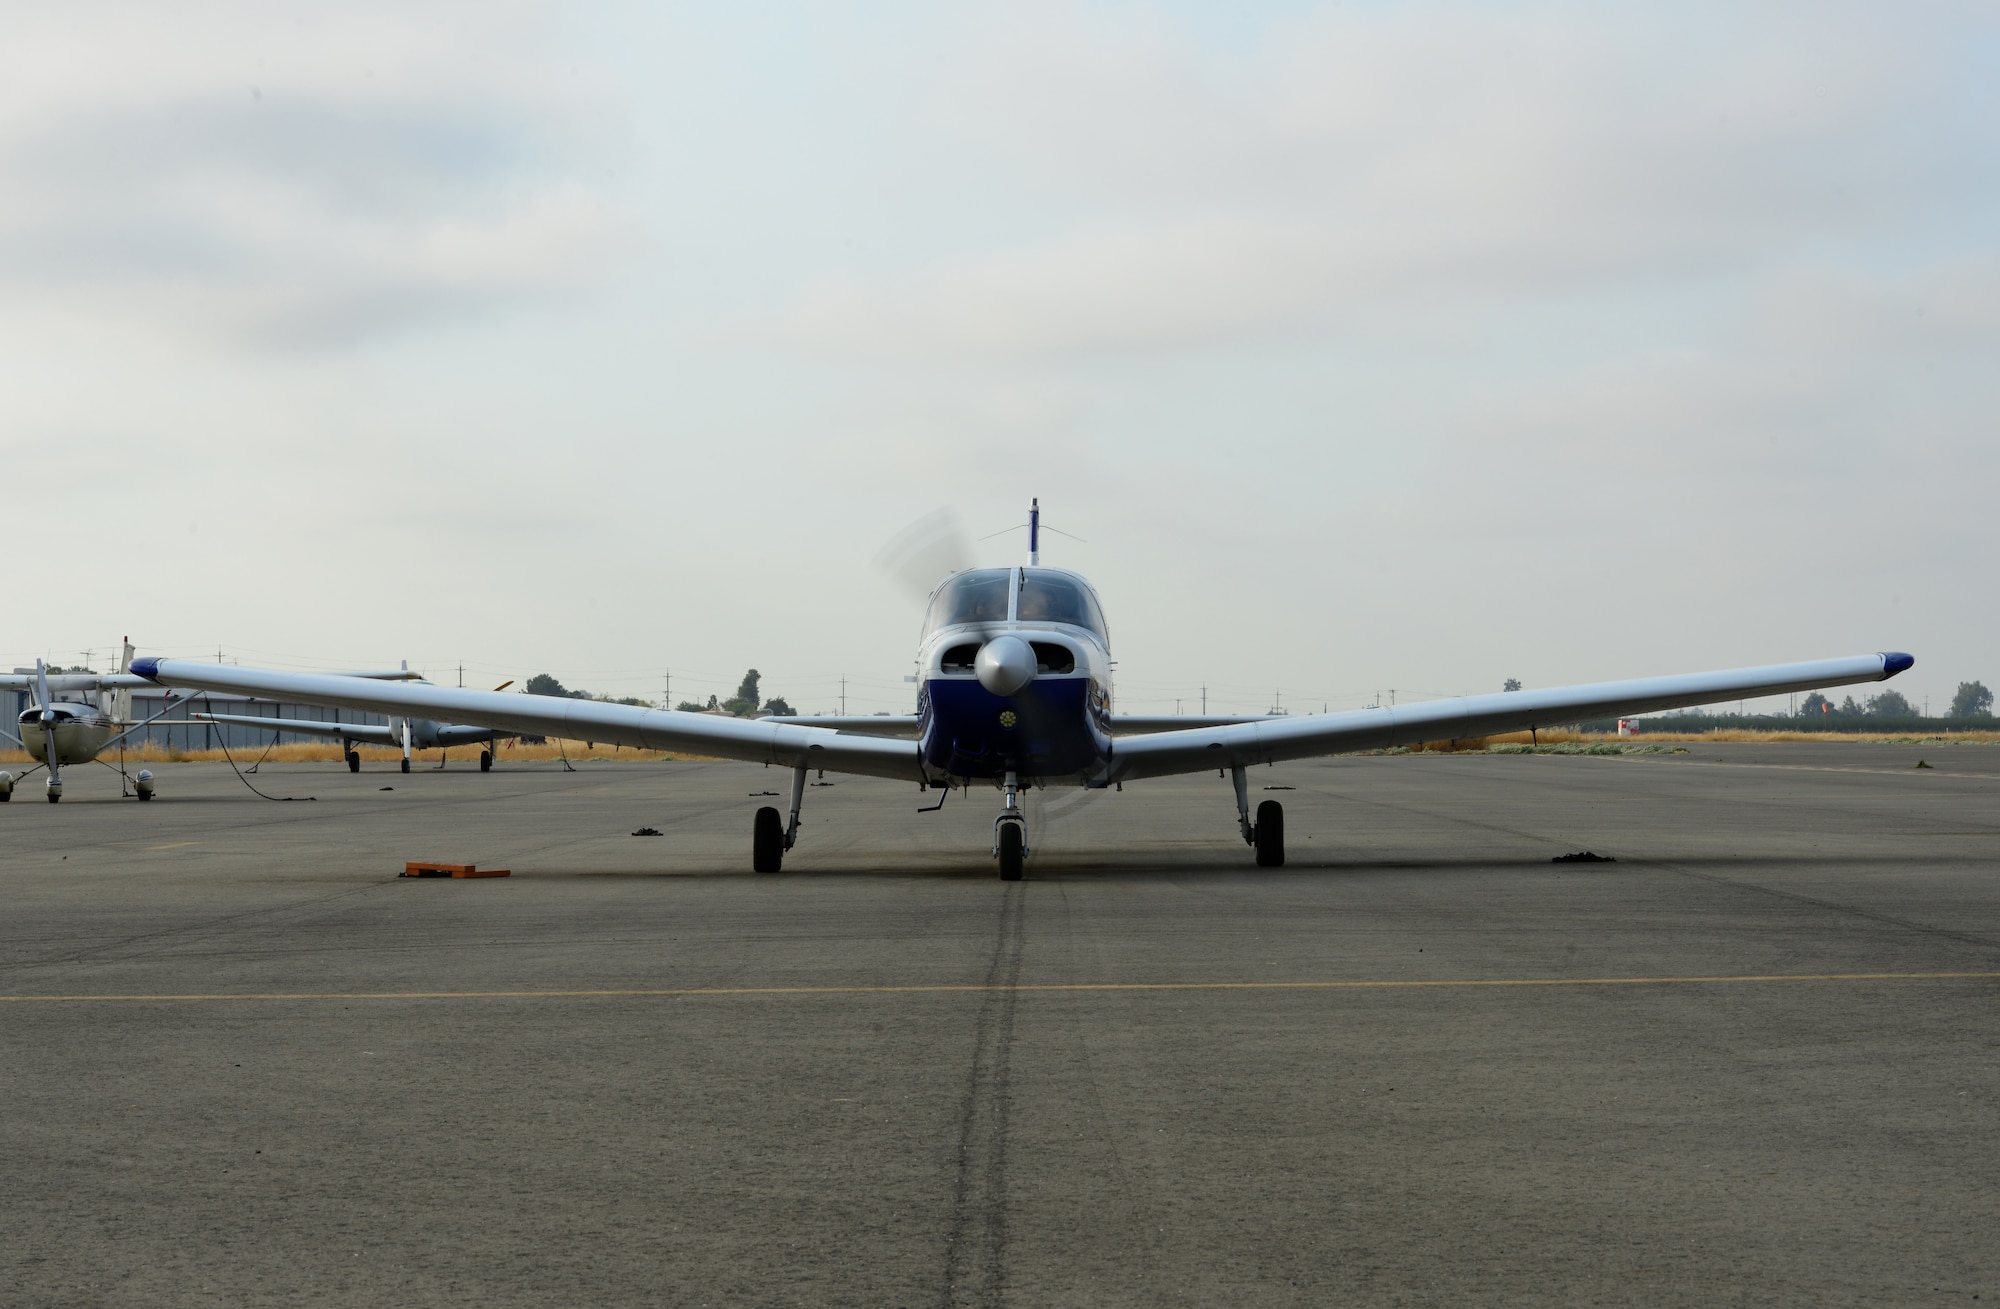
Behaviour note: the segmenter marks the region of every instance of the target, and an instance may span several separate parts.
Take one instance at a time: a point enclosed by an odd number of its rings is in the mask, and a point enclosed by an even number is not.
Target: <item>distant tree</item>
[[[747,702],[753,711],[761,702],[759,690],[760,675],[758,670],[751,668],[746,673],[733,700]]]
[[[1522,690],[1522,683],[1517,679],[1513,678],[1509,678],[1505,680],[1503,687],[1503,692],[1517,692]]]
[[[796,712],[781,696],[771,696],[764,706],[772,715],[793,716]]]
[[[685,712],[703,712],[710,706],[694,701],[682,701],[675,706],[677,710]],[[713,702],[713,697],[711,697],[711,705]]]
[[[533,676],[527,680],[524,689],[526,693],[564,698],[592,699],[588,691],[566,689],[561,682],[544,672]]]
[[[1950,716],[1957,718],[1993,718],[1994,694],[1979,681],[1960,683],[1949,710]]]
[[[1847,695],[1835,713],[1844,716],[1858,716],[1864,712],[1863,707],[1857,703],[1852,695]]]
[[[1808,694],[1799,707],[1798,716],[1805,717],[1819,717],[1832,712],[1832,702],[1822,693],[1816,691]]]
[[[1907,699],[1897,691],[1889,690],[1870,698],[1866,707],[1866,712],[1871,715],[1883,717],[1917,717],[1917,710]]]

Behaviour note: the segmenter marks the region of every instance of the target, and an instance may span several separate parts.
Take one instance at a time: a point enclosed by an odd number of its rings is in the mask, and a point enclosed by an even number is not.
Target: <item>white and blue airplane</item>
[[[1039,565],[1039,506],[1031,513],[1029,563],[1020,567],[968,569],[947,577],[931,594],[918,651],[920,690],[915,714],[898,718],[733,718],[595,702],[141,658],[131,670],[164,686],[307,701],[400,716],[435,714],[511,732],[593,740],[787,767],[793,772],[788,822],[773,806],[758,809],[752,828],[752,867],[775,873],[796,841],[809,773],[838,772],[892,779],[946,792],[990,784],[1003,795],[991,849],[1003,880],[1021,879],[1028,850],[1022,790],[1062,786],[1100,789],[1149,778],[1214,770],[1232,777],[1239,829],[1261,866],[1283,865],[1285,846],[1283,806],[1267,799],[1251,814],[1246,770],[1254,765],[1447,739],[1462,739],[1731,700],[1885,680],[1914,665],[1911,655],[1891,652],[1771,666],[1465,697],[1317,715],[1249,718],[1121,717],[1113,712],[1109,631],[1098,596],[1082,575]]]

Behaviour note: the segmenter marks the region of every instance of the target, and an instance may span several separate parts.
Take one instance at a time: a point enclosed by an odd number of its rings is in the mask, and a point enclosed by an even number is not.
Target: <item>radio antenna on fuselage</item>
[[[1031,510],[1029,527],[1030,533],[1030,566],[1039,566],[1039,502],[1037,497],[1031,500]]]

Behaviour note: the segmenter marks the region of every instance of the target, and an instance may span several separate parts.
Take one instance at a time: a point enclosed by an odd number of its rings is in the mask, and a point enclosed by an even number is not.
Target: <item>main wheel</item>
[[[1014,820],[1001,824],[998,835],[1000,876],[1002,880],[1013,881],[1021,880],[1023,876],[1024,852],[1022,824]]]
[[[411,762],[408,758],[404,758],[401,762],[400,771],[406,774],[410,773],[411,769]]]
[[[361,761],[358,752],[350,750],[345,753],[345,762],[350,773],[359,773]]]
[[[479,767],[481,772],[487,772],[491,770],[493,760],[493,756],[491,750],[482,750],[479,757]]]
[[[1285,863],[1284,834],[1284,817],[1282,804],[1276,801],[1264,801],[1258,807],[1255,828],[1256,862],[1261,867],[1279,867]]]
[[[753,826],[753,870],[759,873],[775,873],[781,870],[784,848],[784,833],[779,810],[767,806],[757,809]]]

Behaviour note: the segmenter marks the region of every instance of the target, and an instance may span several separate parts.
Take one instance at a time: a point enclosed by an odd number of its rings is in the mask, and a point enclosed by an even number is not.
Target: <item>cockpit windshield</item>
[[[1016,615],[1021,622],[1049,622],[1069,624],[1085,628],[1106,639],[1108,635],[1101,611],[1089,588],[1077,579],[1059,572],[1028,570],[1024,576]]]
[[[982,569],[963,572],[946,581],[935,595],[925,627],[926,633],[945,626],[986,622],[1003,622],[1007,619],[1011,569]]]

